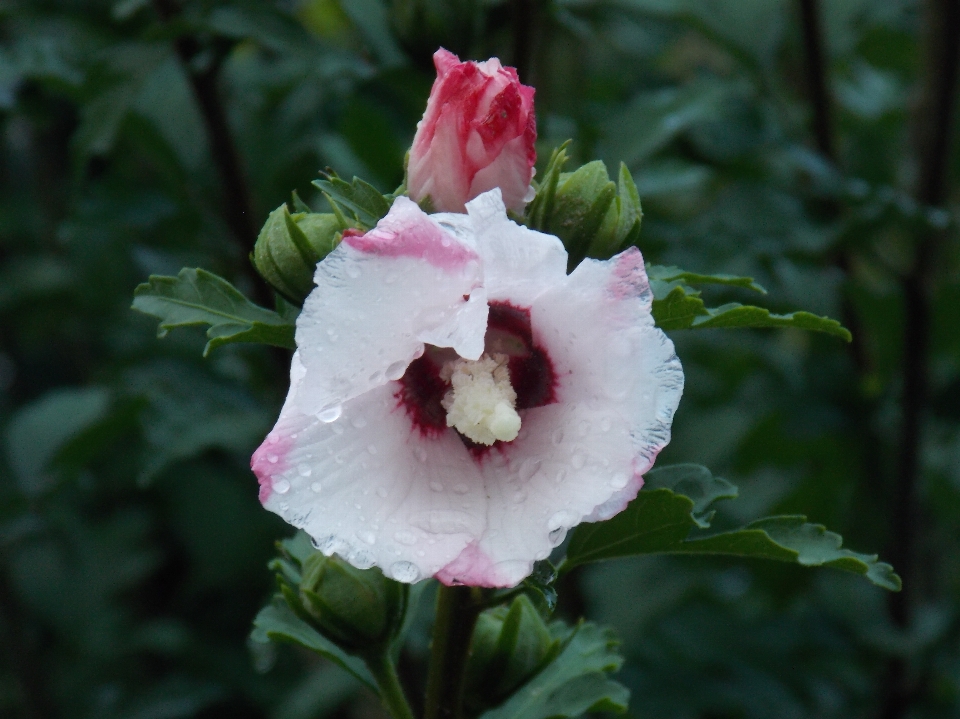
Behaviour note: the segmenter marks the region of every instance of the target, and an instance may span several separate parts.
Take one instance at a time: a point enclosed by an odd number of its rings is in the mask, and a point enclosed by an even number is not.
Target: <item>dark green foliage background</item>
[[[0,9],[0,716],[128,719],[381,717],[376,699],[340,669],[294,649],[247,643],[252,619],[273,590],[266,563],[290,528],[259,507],[248,457],[270,427],[286,391],[288,352],[259,346],[227,345],[203,359],[203,332],[179,331],[158,342],[155,320],[129,311],[133,288],[151,273],[174,275],[185,265],[222,274],[262,305],[273,301],[247,261],[256,230],[293,189],[318,209],[322,202],[310,183],[326,165],[392,191],[433,79],[430,55],[439,44],[476,60],[497,54],[537,88],[540,157],[571,136],[571,167],[597,157],[632,170],[646,211],[639,246],[649,261],[697,272],[751,275],[770,292],[760,301],[776,313],[802,309],[843,319],[856,341],[790,330],[674,330],[688,385],[662,463],[697,461],[739,485],[741,496],[713,521],[722,530],[767,514],[801,513],[844,534],[846,546],[896,561],[906,538],[915,550],[903,566],[909,623],[892,620],[888,594],[853,575],[767,563],[685,557],[650,557],[577,569],[560,586],[560,613],[610,624],[622,640],[626,662],[618,678],[632,689],[631,715],[640,718],[880,717],[893,698],[906,699],[917,718],[960,714],[960,297],[954,191],[942,210],[917,209],[913,106],[921,78],[921,6],[910,0],[823,0],[821,7],[838,171],[815,150],[798,6],[790,0],[195,0],[178,5],[158,0],[5,0]],[[917,512],[905,538],[892,530],[900,453],[905,312],[900,277],[911,272],[918,237],[946,223],[931,277],[930,398],[922,413]],[[715,287],[703,293],[710,305],[757,300],[744,289]],[[414,626],[406,672],[417,674],[426,634]],[[226,140],[241,170],[233,173],[221,150]]]

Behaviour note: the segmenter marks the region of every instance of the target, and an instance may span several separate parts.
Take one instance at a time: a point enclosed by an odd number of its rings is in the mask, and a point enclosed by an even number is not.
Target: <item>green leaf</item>
[[[526,218],[528,226],[533,229],[542,231],[546,229],[547,220],[552,216],[556,193],[563,167],[568,159],[566,150],[572,141],[568,140],[553,150],[534,199],[528,205],[526,209]]]
[[[618,643],[611,631],[590,623],[583,623],[572,629],[555,622],[550,628],[555,638],[562,638],[564,644],[557,657],[519,689],[504,704],[481,715],[481,719],[548,719],[579,716],[588,711],[626,711],[630,693],[625,687],[608,677],[607,673],[618,670],[623,660],[617,650]]]
[[[172,328],[210,324],[206,334],[209,340],[204,350],[204,356],[217,347],[234,342],[254,342],[295,349],[294,326],[283,320],[277,313],[253,304],[226,280],[201,269],[183,268],[176,277],[151,276],[148,282],[138,286],[134,293],[133,309],[160,318],[158,337],[164,337]]]
[[[342,229],[357,225],[361,229],[368,230],[374,227],[380,219],[388,213],[390,205],[385,197],[371,185],[356,177],[349,183],[331,173],[324,177],[312,182],[321,191],[339,216],[343,215],[348,220]]]
[[[700,296],[700,292],[690,287],[686,282],[685,276],[689,275],[692,281],[704,284],[723,284],[763,291],[752,279],[722,275],[700,275],[688,273],[676,268],[660,268],[669,276],[673,270],[677,273],[669,280],[650,277],[650,285],[654,295],[652,312],[658,327],[665,330],[679,329],[793,327],[799,329],[822,332],[850,341],[851,333],[837,321],[827,317],[821,317],[808,312],[800,311],[784,315],[777,315],[764,308],[736,303],[729,303],[716,308],[707,308]]]
[[[842,537],[818,524],[807,523],[805,516],[778,516],[758,520],[742,529],[684,542],[679,551],[700,554],[719,554],[768,559],[797,563],[804,566],[827,566],[865,575],[874,584],[892,591],[901,591],[901,580],[889,564],[877,561],[877,555],[866,555],[842,548]]]
[[[841,548],[842,537],[798,516],[771,517],[759,520],[741,529],[708,536],[698,536],[698,531],[709,527],[709,507],[715,500],[736,497],[736,488],[725,480],[713,477],[708,469],[695,465],[675,465],[652,471],[648,475],[648,487],[641,491],[625,510],[608,521],[579,525],[572,534],[566,559],[559,569],[564,572],[582,564],[609,559],[647,554],[716,554],[777,560],[809,566],[828,566],[864,575],[877,586],[896,591],[900,590],[900,581],[890,565],[877,561],[876,555],[865,555]]]
[[[250,639],[263,643],[270,641],[282,641],[297,644],[331,660],[341,666],[370,687],[376,691],[376,683],[362,660],[345,652],[298,617],[282,598],[276,597],[272,603],[261,610],[254,620],[254,628]]]
[[[704,275],[687,271],[674,266],[647,265],[646,270],[648,277],[651,281],[670,282],[682,282],[688,284],[709,284],[731,286],[753,290],[765,295],[767,291],[750,277],[743,277],[725,274]]]

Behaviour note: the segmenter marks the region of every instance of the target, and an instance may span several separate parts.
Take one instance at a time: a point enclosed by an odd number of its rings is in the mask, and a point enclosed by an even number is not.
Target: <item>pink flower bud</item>
[[[429,196],[434,212],[465,212],[465,203],[486,191],[500,187],[505,206],[521,213],[526,203],[535,160],[536,125],[533,104],[534,88],[521,84],[514,68],[502,66],[496,57],[483,62],[460,62],[457,56],[442,48],[434,54],[434,62],[438,73],[410,152],[407,182],[409,196],[418,202]]]

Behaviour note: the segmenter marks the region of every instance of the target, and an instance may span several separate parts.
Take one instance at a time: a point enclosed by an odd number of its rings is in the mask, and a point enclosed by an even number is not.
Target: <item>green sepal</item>
[[[553,150],[542,180],[537,187],[536,196],[526,207],[526,224],[533,229],[541,231],[547,231],[547,219],[552,216],[556,193],[563,167],[569,159],[565,151],[572,141],[568,140]]]
[[[271,641],[293,643],[312,651],[338,664],[372,689],[376,691],[376,683],[363,661],[347,653],[300,618],[282,597],[278,596],[258,613],[255,619],[251,639],[261,643],[266,643]]]
[[[523,581],[521,585],[545,613],[550,614],[555,610],[558,597],[554,583],[557,577],[557,570],[549,560],[540,560],[535,563],[531,574]]]
[[[328,171],[324,176],[312,183],[322,192],[333,208],[334,213],[340,218],[342,231],[354,227],[364,230],[372,229],[382,217],[388,213],[390,204],[386,197],[371,185],[356,177],[349,183],[338,177],[333,171]]]
[[[478,618],[472,639],[466,671],[467,683],[465,702],[470,713],[475,715],[484,709],[499,704],[558,654],[562,642],[553,637],[538,611],[526,595],[520,593],[508,607],[502,606],[483,612]]]
[[[399,630],[406,612],[409,586],[386,578],[378,568],[359,570],[335,555],[328,557],[319,552],[313,552],[302,564],[302,577],[299,587],[300,600],[319,630],[348,651],[359,654],[365,654],[372,650],[384,651]]]
[[[688,281],[704,284],[716,284],[742,287],[756,291],[765,291],[750,278],[721,275],[702,275],[685,272],[676,268],[663,268],[649,267],[648,275],[653,296],[652,313],[657,326],[664,330],[722,328],[749,328],[790,327],[829,334],[848,341],[852,339],[850,332],[836,320],[801,311],[783,315],[774,314],[765,308],[731,302],[715,308],[707,308],[700,296],[700,291],[689,286]],[[663,279],[664,274],[671,279]]]
[[[264,279],[287,299],[299,307],[313,288],[313,279],[317,263],[336,247],[340,237],[341,223],[335,215],[328,213],[297,213],[292,215],[284,203],[270,214],[259,235],[253,251],[253,264]]]
[[[618,651],[618,643],[610,630],[585,621],[572,628],[560,622],[552,622],[549,627],[552,638],[559,643],[552,656],[538,672],[519,688],[501,705],[482,714],[480,719],[559,719],[567,717],[577,717],[588,712],[625,712],[629,701],[629,691],[607,675],[618,670],[623,661]]]
[[[217,347],[233,342],[253,342],[295,349],[295,327],[275,312],[254,304],[223,278],[201,269],[183,268],[176,277],[151,275],[148,281],[135,288],[132,308],[160,319],[158,337],[163,338],[172,328],[209,325],[206,334],[208,341],[204,350],[204,356]]]
[[[842,548],[842,538],[819,525],[809,524],[802,516],[780,516],[761,519],[741,529],[709,535],[702,532],[710,526],[710,506],[715,500],[736,497],[736,487],[697,465],[676,465],[653,470],[647,474],[647,488],[643,489],[624,511],[607,521],[580,525],[573,531],[565,560],[559,568],[562,573],[585,563],[646,554],[719,554],[751,558],[773,559],[808,566],[828,566],[863,575],[875,585],[898,592],[902,584],[890,565],[879,561],[876,555],[861,554]]]

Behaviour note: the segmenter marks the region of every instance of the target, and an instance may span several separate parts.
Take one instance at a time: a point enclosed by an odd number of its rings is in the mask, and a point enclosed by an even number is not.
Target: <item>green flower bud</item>
[[[635,243],[639,235],[642,214],[638,192],[628,169],[621,163],[617,185],[610,180],[606,166],[602,161],[589,162],[572,173],[562,173],[561,169],[567,160],[565,143],[553,153],[536,197],[527,208],[527,222],[533,228],[558,236],[563,242],[570,255],[571,269],[586,256],[604,259],[610,257],[624,247]]]
[[[484,709],[498,704],[507,697],[556,656],[561,643],[554,639],[539,613],[526,595],[519,595],[508,607],[500,607],[483,612],[478,619],[471,642],[471,648],[467,666],[467,700],[471,712],[479,713]]]
[[[313,287],[313,277],[316,266],[338,244],[342,227],[335,215],[324,213],[290,213],[285,203],[270,214],[260,233],[253,252],[252,260],[260,275],[285,297],[299,306]]]
[[[360,655],[382,650],[394,637],[400,628],[407,606],[409,586],[386,578],[378,569],[358,570],[337,556],[327,557],[318,552],[307,557],[303,564],[299,595],[302,607],[323,634],[349,652]]]

